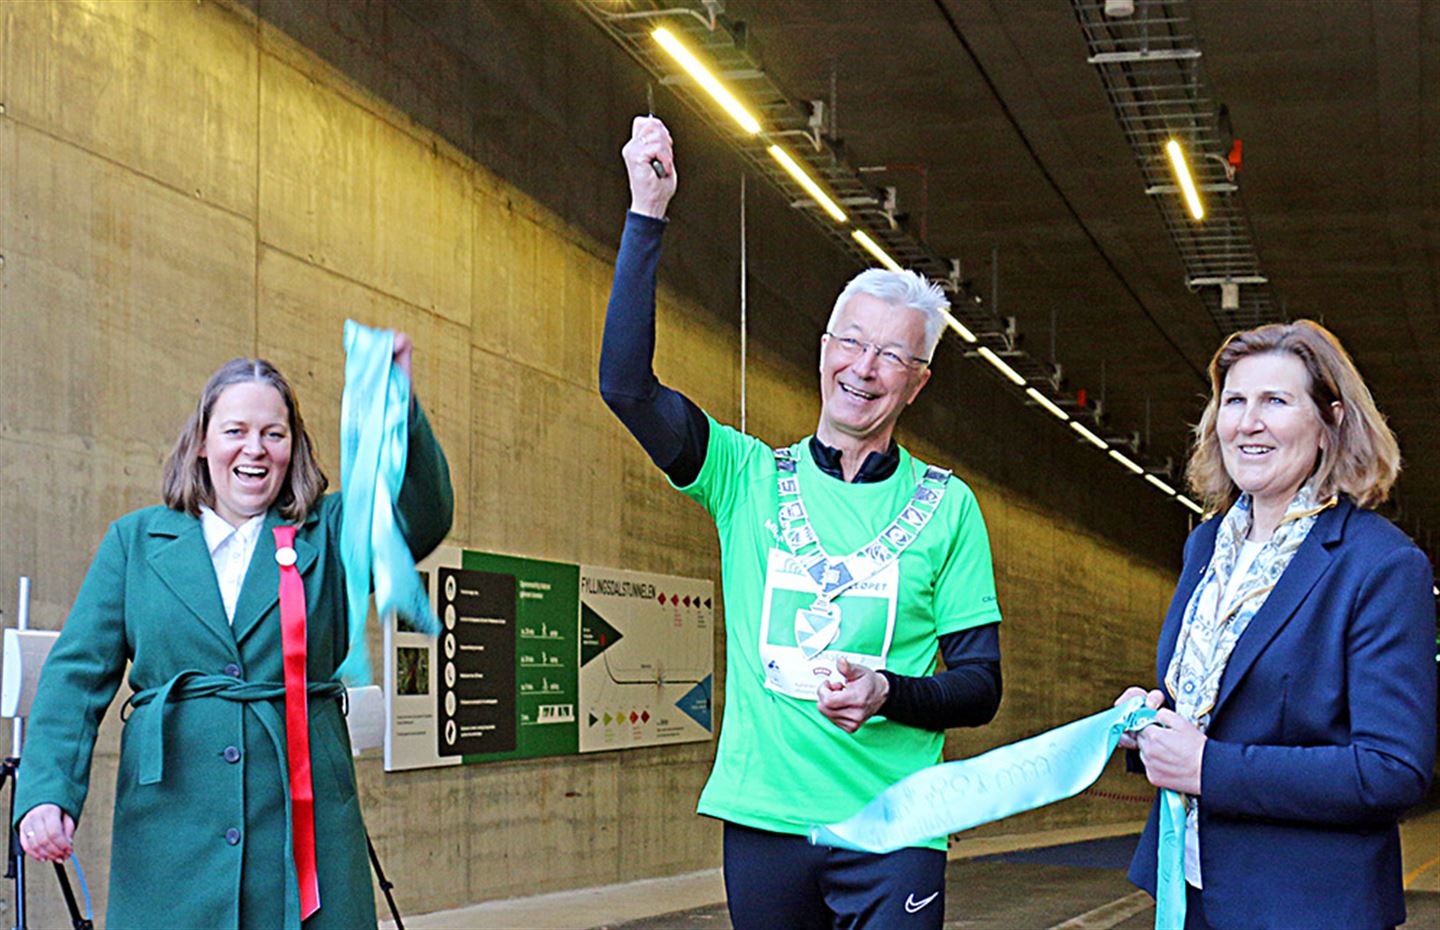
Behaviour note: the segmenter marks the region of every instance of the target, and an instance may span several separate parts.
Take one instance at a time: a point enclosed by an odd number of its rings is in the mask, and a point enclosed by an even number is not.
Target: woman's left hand
[[[1145,727],[1137,736],[1141,758],[1144,763],[1148,781],[1157,787],[1170,789],[1198,797],[1201,790],[1201,774],[1206,736],[1189,721],[1172,710],[1162,709],[1157,712],[1155,725]]]
[[[400,331],[394,331],[393,356],[393,362],[413,383],[412,372],[412,365],[413,343],[408,334]]]

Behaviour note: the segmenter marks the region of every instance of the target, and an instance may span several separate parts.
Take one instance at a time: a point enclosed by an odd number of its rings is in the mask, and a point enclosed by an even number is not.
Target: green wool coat
[[[199,519],[164,507],[150,507],[116,520],[105,536],[57,642],[45,665],[29,723],[15,799],[16,821],[39,803],[55,803],[79,821],[87,794],[95,732],[130,662],[129,684],[134,691],[151,693],[187,670],[206,676],[189,682],[229,692],[154,700],[131,709],[122,737],[113,827],[107,927],[112,928],[280,928],[298,893],[288,842],[282,651],[274,527],[284,522],[273,508],[267,516],[230,624],[227,619]],[[375,927],[376,919],[364,829],[341,698],[312,695],[309,706],[320,909],[304,923],[304,929]],[[332,493],[314,508],[296,534],[297,565],[304,581],[308,619],[308,680],[329,682],[349,648],[344,577],[339,550],[341,497]],[[399,525],[417,558],[429,553],[449,532],[454,506],[447,462],[419,406],[413,406],[404,485],[398,503]]]

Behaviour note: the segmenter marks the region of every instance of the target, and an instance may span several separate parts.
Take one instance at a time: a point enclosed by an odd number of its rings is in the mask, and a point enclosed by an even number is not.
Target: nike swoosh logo
[[[904,905],[906,912],[912,914],[917,912],[924,908],[938,897],[939,892],[937,891],[919,901],[915,901],[913,893],[908,895]]]

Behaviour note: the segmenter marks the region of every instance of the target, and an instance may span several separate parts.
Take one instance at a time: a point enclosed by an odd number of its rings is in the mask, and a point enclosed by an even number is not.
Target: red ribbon
[[[303,582],[295,565],[294,541],[296,529],[292,524],[273,527],[280,570],[279,584],[287,737],[287,749],[292,818],[292,846],[299,885],[302,920],[312,915],[320,907],[316,859],[316,842],[314,820],[314,799],[310,750],[306,664],[306,642],[307,620]]]

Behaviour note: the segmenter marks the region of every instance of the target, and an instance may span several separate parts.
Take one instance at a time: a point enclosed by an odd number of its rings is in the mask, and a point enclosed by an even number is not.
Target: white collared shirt
[[[264,522],[264,514],[255,516],[238,527],[233,526],[203,503],[200,507],[202,528],[211,557],[228,622],[232,624],[239,595]]]

